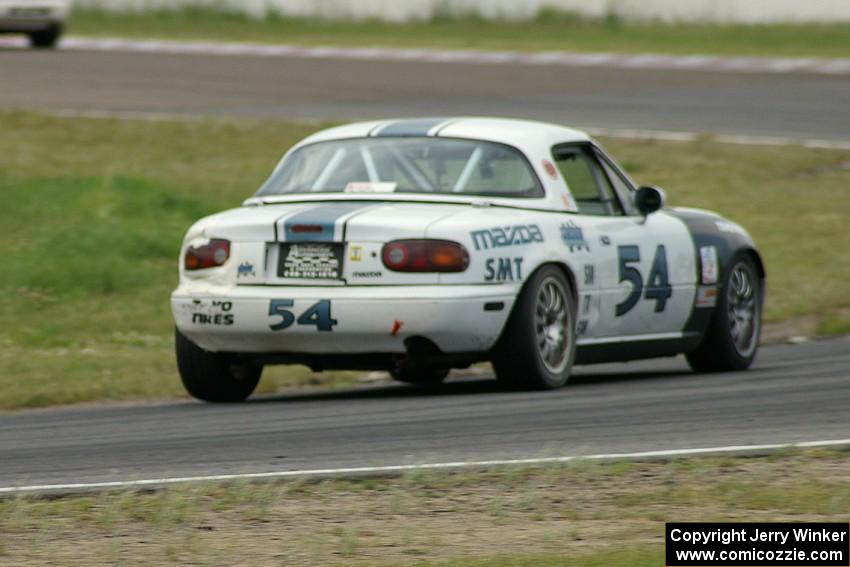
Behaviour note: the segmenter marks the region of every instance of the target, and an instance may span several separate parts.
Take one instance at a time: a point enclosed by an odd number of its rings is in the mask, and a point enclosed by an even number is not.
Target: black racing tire
[[[752,258],[748,255],[739,255],[733,259],[720,287],[718,302],[706,335],[698,349],[686,354],[687,361],[695,372],[711,372],[738,371],[746,369],[751,365],[757,353],[761,329],[761,318],[763,303],[763,282]]]
[[[55,48],[62,34],[63,29],[61,25],[57,24],[43,30],[29,33],[28,36],[32,47],[38,49],[50,49]]]
[[[390,374],[394,380],[401,382],[422,386],[436,386],[442,383],[449,374],[449,369],[441,368],[414,368],[416,369],[391,370]]]
[[[262,366],[244,366],[234,365],[232,356],[224,353],[209,352],[201,348],[184,336],[179,330],[175,330],[175,346],[178,370],[183,384],[189,394],[202,401],[223,403],[243,401],[251,395],[258,383],[262,373]]]
[[[496,346],[492,350],[491,359],[498,381],[511,388],[547,390],[567,385],[575,356],[576,344],[576,303],[572,289],[563,271],[556,266],[548,265],[535,272],[523,288]]]

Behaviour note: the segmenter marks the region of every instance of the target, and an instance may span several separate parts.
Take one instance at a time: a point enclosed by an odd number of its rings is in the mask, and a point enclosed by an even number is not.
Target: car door
[[[662,211],[643,217],[635,212],[632,202],[633,186],[615,164],[600,150],[591,144],[564,144],[553,148],[553,157],[576,202],[579,214],[574,221],[585,228],[595,241],[590,243],[594,289],[587,287],[590,299],[580,297],[578,329],[580,341],[627,339],[672,338],[679,336],[689,317],[693,303],[696,270],[692,239],[683,222]]]

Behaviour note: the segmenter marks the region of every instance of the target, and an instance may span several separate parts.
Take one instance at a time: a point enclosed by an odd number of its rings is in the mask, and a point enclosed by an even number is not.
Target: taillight
[[[191,246],[187,249],[184,259],[184,266],[186,270],[196,270],[215,267],[223,265],[228,259],[230,255],[230,241],[222,239],[211,239],[208,243],[197,247]]]
[[[449,273],[465,271],[469,264],[469,255],[466,249],[460,244],[452,241],[438,240],[418,239],[416,240],[398,240],[385,244],[382,251],[382,259],[385,266],[392,271],[403,272],[437,272]]]

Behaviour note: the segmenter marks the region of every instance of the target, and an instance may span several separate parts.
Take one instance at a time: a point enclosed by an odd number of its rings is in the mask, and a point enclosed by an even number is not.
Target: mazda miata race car
[[[451,369],[491,360],[497,379],[513,387],[548,389],[566,385],[573,365],[685,354],[696,371],[740,370],[749,367],[758,348],[765,277],[762,259],[745,229],[709,211],[666,207],[661,189],[637,186],[604,150],[584,133],[555,125],[518,120],[475,118],[366,121],[314,133],[288,151],[264,185],[240,207],[201,219],[189,229],[181,249],[179,285],[170,299],[176,324],[176,354],[181,379],[192,396],[209,401],[240,401],[252,393],[266,364],[304,364],[313,369],[372,369],[389,371],[400,382],[438,384]]]
[[[70,0],[0,0],[0,34],[11,33],[19,33],[26,34],[29,38],[31,45],[36,48],[52,48],[56,46],[62,34],[64,23],[68,16],[70,9]]]

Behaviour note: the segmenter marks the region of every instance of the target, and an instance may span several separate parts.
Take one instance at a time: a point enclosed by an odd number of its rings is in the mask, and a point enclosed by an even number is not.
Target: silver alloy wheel
[[[758,286],[746,264],[738,263],[734,267],[730,277],[727,292],[727,305],[730,337],[738,354],[743,357],[749,357],[757,347],[759,333],[760,319],[759,315],[760,305],[758,294]]]
[[[567,292],[559,281],[553,277],[548,277],[541,283],[537,297],[535,319],[536,341],[537,347],[541,360],[548,371],[554,374],[560,374],[568,364],[572,330],[568,315]]]

